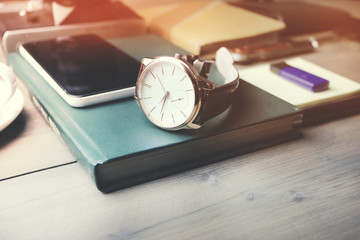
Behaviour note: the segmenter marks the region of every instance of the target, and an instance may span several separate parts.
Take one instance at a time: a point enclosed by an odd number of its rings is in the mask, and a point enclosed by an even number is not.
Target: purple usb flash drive
[[[324,90],[328,89],[329,85],[329,81],[320,77],[316,76],[312,74],[297,68],[288,65],[284,62],[280,62],[282,63],[271,64],[270,70],[276,74],[290,81],[310,90],[314,92],[324,91]]]

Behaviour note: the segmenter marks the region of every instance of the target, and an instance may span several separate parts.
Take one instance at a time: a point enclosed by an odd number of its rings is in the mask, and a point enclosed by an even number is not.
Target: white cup
[[[3,63],[0,63],[0,108],[5,105],[14,94],[16,90],[16,81],[15,77],[13,73],[9,68],[8,66]]]

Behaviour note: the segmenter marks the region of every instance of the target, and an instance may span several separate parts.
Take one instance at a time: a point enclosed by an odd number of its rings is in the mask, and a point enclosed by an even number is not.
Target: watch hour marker
[[[182,113],[185,118],[186,116],[182,110],[181,109],[181,113]]]
[[[175,67],[176,66],[173,67],[172,76],[174,75]]]
[[[139,100],[143,100],[150,99],[153,97],[146,97],[142,98],[139,98]]]
[[[193,91],[195,89],[188,89],[185,91]]]
[[[151,88],[152,88],[152,86],[144,82],[141,83],[146,87]]]
[[[174,124],[175,124],[175,121],[173,113],[172,115],[172,119]]]
[[[187,75],[186,75],[179,81],[181,82],[185,79]]]
[[[162,64],[161,67],[162,73],[164,76],[164,70]]]

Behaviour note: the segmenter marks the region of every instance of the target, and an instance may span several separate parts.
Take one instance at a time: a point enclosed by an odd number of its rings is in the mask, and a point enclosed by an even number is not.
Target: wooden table
[[[26,100],[24,110],[14,123],[0,133],[0,239],[221,239],[360,239],[360,114],[320,124],[302,129],[303,137],[293,141],[229,159],[210,165],[109,194],[103,194],[97,190],[93,182],[51,130],[30,102],[24,88],[20,82],[20,87],[25,94]],[[360,82],[360,43],[343,39],[338,39],[323,44],[316,53],[307,54],[303,57],[333,71]]]

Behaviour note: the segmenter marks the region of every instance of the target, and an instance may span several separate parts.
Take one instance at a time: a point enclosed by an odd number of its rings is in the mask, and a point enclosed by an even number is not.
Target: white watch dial
[[[182,65],[180,64],[180,60],[171,58],[164,60],[158,60],[153,62],[146,67],[140,76],[137,88],[137,94],[139,103],[144,112],[151,122],[160,127],[168,129],[176,128],[185,124],[190,117],[192,116],[195,104],[195,93],[192,81]]]

